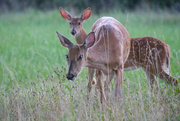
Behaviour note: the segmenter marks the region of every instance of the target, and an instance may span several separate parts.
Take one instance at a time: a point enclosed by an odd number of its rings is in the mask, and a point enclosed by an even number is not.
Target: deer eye
[[[79,21],[78,25],[82,25],[81,24]]]
[[[67,61],[69,58],[67,54],[66,57]]]
[[[69,25],[71,25],[71,22],[69,22]]]
[[[78,60],[81,60],[83,57],[83,55],[80,55],[78,58]]]

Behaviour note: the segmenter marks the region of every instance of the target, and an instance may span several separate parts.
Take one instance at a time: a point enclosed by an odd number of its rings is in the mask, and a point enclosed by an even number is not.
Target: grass
[[[144,72],[140,70],[124,73],[124,78],[125,80],[122,85],[122,90],[121,97],[118,103],[114,104],[113,101],[113,93],[114,83],[111,84],[110,105],[105,108],[103,111],[99,99],[94,97],[94,87],[89,101],[86,100],[87,72],[86,67],[81,73],[76,81],[73,82],[66,80],[65,75],[67,71],[67,65],[65,57],[67,49],[63,48],[60,43],[56,34],[56,31],[67,37],[75,43],[74,39],[70,34],[69,26],[67,21],[61,18],[58,10],[43,12],[32,10],[20,13],[15,13],[1,14],[0,17],[0,85],[0,120],[180,120],[180,95],[177,88],[173,88],[159,79],[160,91],[151,92],[146,80]],[[180,14],[170,14],[166,12],[157,13],[151,12],[147,13],[143,12],[123,13],[116,11],[109,13],[104,13],[100,15],[92,15],[83,25],[86,31],[89,32],[93,23],[99,18],[103,16],[112,16],[121,22],[127,29],[131,37],[153,36],[165,42],[169,45],[171,52],[171,66],[170,71],[171,75],[177,78],[180,76],[180,51],[179,47],[180,43]]]

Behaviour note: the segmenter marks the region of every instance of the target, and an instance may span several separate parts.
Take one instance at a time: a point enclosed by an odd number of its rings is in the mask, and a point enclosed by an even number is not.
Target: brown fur
[[[171,76],[163,69],[163,65],[168,67],[166,68],[169,69],[170,53],[169,49],[167,44],[155,38],[151,37],[141,37],[137,38],[131,38],[131,47],[129,55],[126,62],[125,61],[124,67],[125,71],[130,71],[135,69],[142,68],[144,71],[146,75],[148,81],[150,82],[151,86],[155,83],[157,88],[159,88],[156,78],[156,76],[163,80],[167,83],[170,84],[175,85],[178,83],[177,79]],[[88,68],[89,75],[88,88],[88,96],[90,92],[92,87],[92,82],[93,84],[97,82],[97,86],[95,86],[101,90],[100,85],[102,83],[99,83],[100,80],[99,75],[101,78],[101,71],[96,70],[96,79],[93,78],[94,73],[94,69],[92,68]],[[76,31],[79,31],[79,35],[75,37],[77,43],[79,44],[83,44],[87,34],[84,30],[82,23],[80,27],[75,27]],[[84,22],[82,21],[81,21],[81,17],[72,17],[71,24],[76,25],[80,22]],[[98,24],[97,24],[93,26],[92,30],[94,30],[97,28]],[[99,34],[95,37],[99,38]],[[104,56],[102,56],[102,60],[104,60]],[[101,50],[96,50],[96,52],[95,53]],[[102,55],[98,55],[99,58]],[[83,14],[87,11],[85,10]],[[100,90],[101,94],[102,96],[102,90],[101,92]],[[101,100],[102,102],[102,98],[101,96]],[[89,18],[89,17],[90,16],[86,17]],[[100,21],[99,23],[102,21],[98,20]]]
[[[124,68],[135,67],[134,69],[141,68],[145,71],[147,78],[150,82],[152,85],[154,82],[157,83],[156,76],[163,80],[167,83],[172,85],[176,85],[178,82],[178,80],[168,74],[169,65],[170,57],[170,52],[167,44],[155,38],[151,37],[142,37],[138,38],[131,38],[131,48],[129,56],[124,66]],[[157,86],[158,88],[158,85]]]
[[[102,17],[93,24],[92,31],[94,31],[90,33],[85,40],[85,44],[79,45],[68,46],[73,44],[69,40],[58,33],[57,33],[62,45],[68,48],[69,49],[68,56],[74,55],[72,56],[74,57],[69,57],[68,63],[69,67],[69,72],[68,70],[67,78],[73,80],[75,79],[77,73],[81,72],[82,68],[85,66],[97,69],[102,71],[106,76],[104,83],[106,87],[111,80],[113,76],[110,76],[115,74],[116,78],[115,97],[119,97],[119,94],[122,81],[123,77],[123,70],[124,64],[126,60],[128,57],[130,49],[130,38],[128,33],[124,26],[119,22],[115,19],[111,17]],[[105,86],[101,85],[104,102],[106,102],[106,94],[105,96],[106,88],[104,91],[104,87]],[[76,60],[76,58],[81,54],[84,58],[80,61]],[[92,40],[90,38],[97,38]],[[77,46],[79,46],[79,50],[78,51]],[[94,43],[95,39],[97,41]]]

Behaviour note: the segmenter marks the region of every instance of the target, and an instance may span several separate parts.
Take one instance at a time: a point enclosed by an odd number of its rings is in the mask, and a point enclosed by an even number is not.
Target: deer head
[[[56,32],[60,40],[61,44],[69,50],[67,56],[66,54],[66,58],[68,63],[68,72],[66,76],[68,80],[73,80],[73,82],[81,71],[82,71],[83,67],[87,65],[87,49],[91,47],[94,44],[95,40],[95,36],[94,32],[89,33],[86,38],[84,44],[79,45],[79,44],[76,45],[74,44],[68,39],[57,32]]]
[[[82,23],[83,25],[83,21],[89,18],[91,14],[91,10],[92,9],[88,8],[85,10],[84,11],[82,15],[80,16],[82,17],[72,17],[71,14],[70,14],[66,11],[64,9],[60,8],[60,13],[63,18],[68,20],[69,22],[70,27],[71,31],[71,34],[74,36],[78,36],[81,32],[81,31],[83,28]]]

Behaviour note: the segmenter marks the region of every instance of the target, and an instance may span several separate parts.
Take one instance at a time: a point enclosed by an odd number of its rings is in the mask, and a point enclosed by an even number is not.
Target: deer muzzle
[[[70,63],[67,75],[66,76],[67,79],[70,80],[74,81],[76,76],[74,74],[72,71],[74,63],[74,61],[70,61]]]
[[[72,80],[73,82],[74,78],[74,75],[72,74],[67,74],[66,77],[68,80]]]
[[[76,33],[77,32],[73,29],[72,28],[71,34],[74,36]]]

